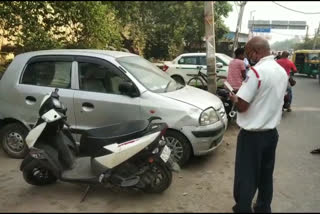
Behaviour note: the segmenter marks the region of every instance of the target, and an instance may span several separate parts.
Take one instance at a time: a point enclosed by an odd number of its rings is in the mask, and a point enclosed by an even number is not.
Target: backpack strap
[[[254,67],[250,66],[250,70],[251,68],[252,70],[255,74],[258,79],[258,90],[260,88],[261,84],[260,76],[259,75],[257,71]]]

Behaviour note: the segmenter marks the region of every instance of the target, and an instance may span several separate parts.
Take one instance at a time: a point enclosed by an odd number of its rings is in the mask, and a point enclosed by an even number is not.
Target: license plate
[[[168,160],[171,154],[171,150],[168,146],[164,146],[164,147],[160,156],[161,159],[166,163]]]

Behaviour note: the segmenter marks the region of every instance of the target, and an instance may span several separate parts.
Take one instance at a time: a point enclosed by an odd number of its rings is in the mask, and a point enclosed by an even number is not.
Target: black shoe
[[[293,109],[289,108],[288,107],[287,112],[291,112],[292,110]]]
[[[320,154],[320,148],[318,149],[313,150],[309,153],[314,154]]]

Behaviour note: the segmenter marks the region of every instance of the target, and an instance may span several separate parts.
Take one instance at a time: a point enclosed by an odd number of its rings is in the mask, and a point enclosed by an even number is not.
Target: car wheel
[[[188,140],[185,136],[178,132],[177,131],[167,130],[165,135],[166,143],[167,141],[167,146],[172,150],[173,156],[176,162],[181,166],[183,166],[190,158],[192,153],[192,149],[190,144]]]
[[[22,124],[18,123],[13,123],[6,125],[0,132],[0,138],[3,150],[7,153],[10,157],[20,159],[25,157],[28,152],[28,148],[25,142],[25,137],[26,137],[28,133],[28,129],[23,126]]]
[[[185,82],[183,78],[179,76],[175,75],[171,77],[176,81],[176,82],[181,84],[184,85],[185,85]]]

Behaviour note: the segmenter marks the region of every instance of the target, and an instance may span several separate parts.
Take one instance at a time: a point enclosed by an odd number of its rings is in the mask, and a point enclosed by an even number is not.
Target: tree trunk
[[[208,91],[214,94],[216,94],[217,87],[216,82],[216,68],[215,47],[215,42],[214,21],[214,1],[205,1],[204,4],[204,9],[205,17],[204,15],[205,21],[205,29],[206,49],[207,65],[208,85]]]

